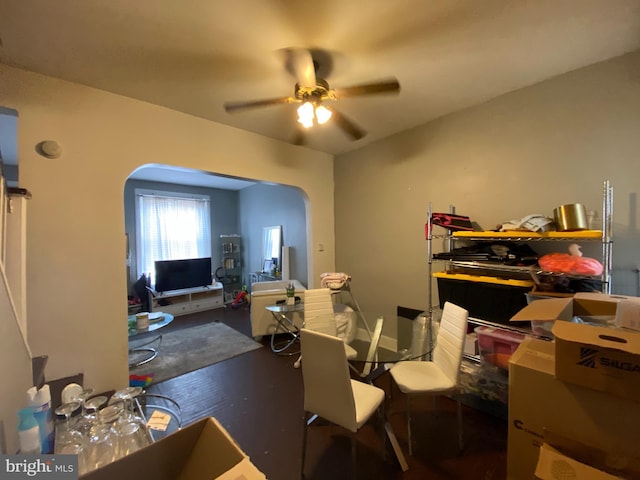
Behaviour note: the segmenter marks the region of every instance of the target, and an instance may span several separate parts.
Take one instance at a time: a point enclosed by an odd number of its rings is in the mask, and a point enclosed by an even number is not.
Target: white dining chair
[[[441,322],[436,339],[436,343],[431,361],[402,361],[393,365],[390,370],[391,377],[402,393],[406,394],[407,423],[409,452],[412,456],[412,436],[411,429],[410,396],[418,394],[429,394],[435,397],[442,395],[453,394],[456,398],[457,405],[458,439],[459,449],[463,450],[462,425],[462,409],[460,400],[457,394],[460,367],[464,352],[464,343],[467,331],[468,311],[447,301],[444,307]]]
[[[305,413],[301,472],[304,479],[304,469],[308,426],[318,417],[349,430],[351,434],[351,451],[354,474],[353,478],[357,477],[356,444],[355,433],[364,425],[379,408],[384,420],[383,404],[385,396],[384,390],[373,385],[351,379],[346,355],[342,340],[334,336],[304,328],[301,331],[301,349],[304,359],[302,370],[304,389],[304,409]],[[381,434],[383,447],[384,445],[384,430]]]
[[[304,291],[304,328],[325,333],[335,337],[339,337],[334,308],[335,306],[332,300],[330,288],[320,288],[318,289],[309,289]],[[342,338],[347,358],[351,360],[356,358],[358,353],[353,347],[346,343],[347,338]],[[294,364],[294,368],[299,368],[302,361],[302,353]]]

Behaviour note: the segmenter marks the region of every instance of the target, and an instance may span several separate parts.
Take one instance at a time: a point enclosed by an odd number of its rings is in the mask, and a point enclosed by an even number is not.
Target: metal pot
[[[557,231],[575,231],[588,229],[588,224],[586,210],[585,206],[578,203],[573,204],[561,205],[553,210]]]

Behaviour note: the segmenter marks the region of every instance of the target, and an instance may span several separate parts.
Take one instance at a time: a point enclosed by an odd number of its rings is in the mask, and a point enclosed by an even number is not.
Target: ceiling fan
[[[302,48],[290,48],[284,50],[287,68],[296,78],[293,96],[280,97],[260,100],[226,102],[223,107],[227,113],[236,113],[255,108],[283,104],[300,103],[297,110],[299,126],[304,128],[298,128],[293,143],[300,145],[304,143],[304,131],[316,124],[323,124],[331,119],[350,137],[355,141],[366,136],[366,131],[330,105],[330,103],[344,98],[387,93],[399,93],[400,85],[396,78],[391,78],[372,83],[363,84],[347,87],[332,89],[327,81],[317,75],[321,66],[313,51]]]

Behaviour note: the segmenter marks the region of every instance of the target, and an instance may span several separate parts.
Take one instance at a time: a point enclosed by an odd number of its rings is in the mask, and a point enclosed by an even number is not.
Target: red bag
[[[563,253],[553,253],[542,256],[538,259],[538,263],[543,270],[550,272],[562,273],[576,275],[601,275],[603,272],[603,266],[597,259],[571,255]]]

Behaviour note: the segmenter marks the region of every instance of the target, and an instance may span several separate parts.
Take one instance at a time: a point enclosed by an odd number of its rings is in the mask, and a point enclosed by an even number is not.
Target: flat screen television
[[[212,262],[210,257],[205,258],[201,258],[174,260],[163,260],[155,261],[155,291],[162,292],[197,287],[204,287],[212,284]]]

